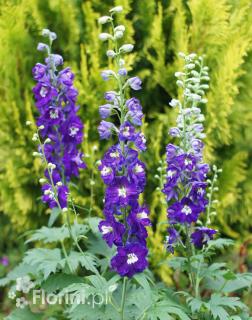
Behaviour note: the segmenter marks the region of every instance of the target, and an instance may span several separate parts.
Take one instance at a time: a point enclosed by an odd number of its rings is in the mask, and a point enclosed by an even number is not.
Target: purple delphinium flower
[[[137,77],[127,78],[128,72],[124,65],[123,55],[127,52],[125,48],[131,47],[130,45],[119,47],[115,44],[112,58],[115,57],[116,71],[108,70],[103,75],[104,80],[110,78],[114,78],[118,85],[118,91],[109,91],[105,93],[104,97],[109,103],[99,107],[99,112],[102,119],[106,119],[112,115],[118,115],[119,123],[117,127],[118,121],[114,123],[102,120],[98,128],[101,139],[107,139],[111,137],[111,132],[115,133],[116,144],[108,149],[101,160],[98,168],[106,187],[104,203],[104,212],[105,220],[101,221],[99,225],[99,229],[104,239],[109,246],[115,245],[117,248],[117,254],[111,259],[111,268],[122,276],[132,277],[136,273],[141,272],[146,268],[148,264],[146,259],[148,252],[146,245],[146,239],[148,235],[146,227],[150,226],[149,211],[147,207],[139,205],[139,196],[143,192],[146,182],[145,165],[139,158],[139,153],[146,149],[146,140],[143,134],[139,129],[142,124],[143,113],[142,112],[142,107],[139,100],[135,98],[126,99],[126,90],[130,88],[134,90],[140,90],[142,81]],[[108,38],[115,42],[118,38],[114,35]],[[113,21],[113,14],[108,21],[109,22]]]
[[[204,117],[198,107],[199,103],[205,103],[205,99],[203,99],[204,91],[202,86],[202,82],[208,80],[207,70],[202,64],[202,58],[198,58],[194,55],[184,56],[185,62],[185,72],[175,74],[179,79],[177,83],[184,88],[183,103],[178,100],[171,100],[170,106],[179,108],[179,114],[177,118],[177,126],[170,129],[169,133],[172,137],[176,137],[180,139],[180,145],[168,144],[166,148],[166,157],[167,161],[166,176],[166,180],[162,190],[166,197],[169,203],[167,211],[169,223],[173,226],[167,230],[169,234],[166,244],[168,251],[174,253],[174,245],[177,241],[179,234],[176,228],[178,224],[181,230],[185,230],[186,235],[197,248],[202,248],[202,245],[212,238],[216,231],[208,228],[199,228],[194,232],[196,224],[199,218],[200,214],[205,212],[208,204],[207,193],[207,175],[210,167],[202,161],[204,144],[202,141],[204,128],[202,124]],[[191,63],[192,68],[188,70],[188,63]]]
[[[73,86],[74,75],[69,67],[58,71],[57,68],[63,65],[63,59],[60,55],[51,53],[51,48],[46,45],[40,45],[38,49],[41,50],[45,48],[48,55],[45,59],[45,64],[37,63],[32,70],[33,78],[38,82],[33,89],[36,106],[39,112],[39,116],[36,120],[40,135],[44,140],[39,147],[39,153],[43,155],[48,164],[48,168],[45,171],[46,182],[42,187],[42,201],[48,203],[50,209],[59,206],[63,209],[67,207],[69,189],[67,185],[72,176],[79,176],[79,169],[85,168],[86,166],[83,160],[83,155],[78,149],[83,139],[83,123],[77,115],[78,108],[76,102],[78,92]],[[56,35],[48,30],[45,34],[52,40],[56,39]]]
[[[217,232],[216,230],[207,228],[205,227],[200,227],[202,228],[197,228],[197,230],[191,234],[191,240],[194,245],[198,248],[200,249],[204,246],[203,245],[207,244],[208,241],[213,239],[214,234],[218,233]]]
[[[123,246],[119,246],[117,249],[117,254],[112,258],[111,263],[112,268],[122,276],[132,277],[135,274],[144,271],[144,270],[148,265],[146,258],[148,251],[146,247],[141,245],[138,243],[133,243]]]

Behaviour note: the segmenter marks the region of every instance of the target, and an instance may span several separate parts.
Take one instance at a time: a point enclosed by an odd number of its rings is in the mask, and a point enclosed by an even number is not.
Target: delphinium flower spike
[[[115,26],[115,14],[121,11],[123,7],[119,6],[110,10],[110,15],[99,18],[99,24],[110,24],[113,33],[101,33],[99,38],[103,41],[108,41],[112,44],[112,48],[107,51],[107,56],[114,60],[115,70],[106,70],[102,71],[101,75],[105,81],[112,79],[118,84],[116,89],[105,93],[106,104],[100,106],[99,110],[102,120],[98,128],[101,139],[109,139],[115,135],[116,143],[108,149],[100,163],[99,168],[103,180],[106,185],[106,190],[104,208],[104,213],[105,219],[100,223],[99,227],[104,239],[109,246],[115,245],[117,248],[117,254],[112,258],[111,263],[112,269],[122,276],[132,277],[136,273],[141,272],[146,268],[148,264],[146,259],[148,252],[146,245],[147,232],[146,227],[150,225],[149,214],[148,208],[144,205],[139,205],[139,195],[143,192],[146,180],[145,173],[145,165],[139,158],[139,153],[146,150],[146,141],[144,136],[140,129],[143,116],[142,107],[139,100],[133,97],[126,99],[127,93],[131,87],[132,90],[140,90],[142,82],[138,77],[128,77],[128,72],[125,66],[124,55],[133,50],[133,44],[123,44],[120,40],[123,36],[126,28],[122,25]],[[110,117],[110,121],[106,120]]]
[[[32,70],[34,80],[38,82],[33,89],[37,109],[39,113],[37,120],[38,131],[33,135],[33,140],[38,142],[38,151],[33,155],[40,157],[45,164],[46,168],[44,173],[45,177],[40,179],[43,193],[42,200],[49,205],[50,208],[59,207],[62,211],[66,211],[68,206],[68,184],[71,178],[79,175],[79,169],[85,168],[85,164],[83,161],[83,155],[78,148],[83,139],[83,125],[77,114],[79,108],[76,103],[78,93],[73,85],[74,75],[69,67],[59,70],[63,64],[63,59],[60,55],[51,53],[52,42],[56,39],[56,34],[47,29],[43,29],[42,35],[49,40],[49,44],[41,43],[38,44],[38,50],[46,53],[45,64],[37,63]]]
[[[201,225],[203,223],[199,220],[200,214],[205,212],[208,206],[207,191],[208,184],[207,175],[209,171],[209,165],[203,162],[203,151],[204,145],[202,140],[205,136],[203,126],[204,116],[198,106],[204,104],[208,101],[204,98],[205,91],[208,87],[209,76],[208,75],[208,67],[204,66],[202,57],[198,57],[194,54],[186,55],[182,53],[180,55],[185,63],[183,72],[176,72],[175,75],[178,79],[176,84],[183,89],[183,94],[182,101],[172,99],[170,106],[179,108],[179,113],[177,119],[177,126],[170,129],[170,135],[176,138],[181,142],[177,145],[173,144],[168,144],[166,148],[167,169],[166,174],[166,182],[164,186],[163,191],[166,196],[168,204],[168,217],[169,223],[168,234],[166,244],[168,251],[173,253],[176,244],[181,243],[186,239],[185,248],[189,244],[197,248],[202,248],[214,235],[217,231]]]

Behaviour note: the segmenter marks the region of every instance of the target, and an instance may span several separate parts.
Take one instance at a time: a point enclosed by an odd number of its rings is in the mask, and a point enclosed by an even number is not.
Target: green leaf
[[[62,260],[61,256],[61,252],[58,248],[54,249],[36,248],[37,249],[32,249],[26,252],[26,255],[24,259],[24,262],[33,266],[36,270],[37,271],[42,273],[45,280],[52,273],[56,273],[56,272],[59,268],[61,269],[64,267],[65,263],[64,259]]]
[[[28,243],[34,241],[42,241],[45,243],[61,242],[68,238],[70,238],[69,230],[66,226],[49,228],[44,226],[40,229],[35,231],[35,232],[31,237],[30,239],[25,242]],[[75,224],[71,226],[72,233],[77,237],[86,234],[88,231],[88,227],[87,225],[79,224]]]
[[[79,283],[83,283],[83,278],[79,277],[79,276],[62,273],[57,273],[59,274],[53,274],[48,277],[43,283],[42,281],[41,288],[43,289],[47,292],[49,293],[54,292],[58,290],[62,290],[67,287],[74,283],[74,284]]]
[[[79,265],[80,265],[85,268],[85,269],[96,273],[97,271],[96,267],[97,263],[97,260],[95,256],[88,252],[80,253],[82,252],[72,251],[71,252],[68,258],[68,259],[73,271],[76,271]]]
[[[13,311],[10,315],[5,318],[7,320],[40,320],[42,319],[42,315],[38,314],[35,314],[31,312],[29,308],[25,308],[23,309],[17,309]]]
[[[178,270],[185,271],[187,268],[187,259],[182,257],[175,257],[171,258],[168,262],[168,265],[174,269],[175,270],[180,269]]]
[[[60,215],[61,211],[58,207],[56,207],[52,209],[50,215],[48,223],[48,227],[52,227],[52,226],[58,217]]]

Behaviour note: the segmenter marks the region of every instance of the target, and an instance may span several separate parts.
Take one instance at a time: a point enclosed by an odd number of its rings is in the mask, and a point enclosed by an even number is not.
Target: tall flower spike
[[[73,85],[74,75],[69,67],[57,71],[63,64],[63,59],[60,55],[51,53],[51,47],[53,42],[56,38],[56,34],[45,28],[41,34],[49,40],[49,45],[43,43],[38,45],[38,50],[43,49],[47,54],[44,64],[37,63],[32,70],[33,77],[37,82],[33,90],[39,115],[37,119],[38,132],[34,135],[33,140],[39,142],[38,155],[46,162],[45,179],[40,180],[43,184],[42,189],[43,193],[42,200],[48,204],[50,208],[58,206],[62,209],[67,208],[68,196],[68,183],[72,176],[78,176],[80,168],[85,168],[85,164],[82,159],[84,155],[78,150],[78,146],[83,141],[83,125],[77,114],[79,108],[76,103],[78,93]]]
[[[111,15],[102,17],[98,20],[100,24],[110,23],[113,34],[103,33],[99,36],[102,41],[108,40],[112,42],[113,50],[107,50],[107,57],[114,59],[115,65],[115,70],[104,70],[101,74],[102,78],[106,81],[113,79],[117,82],[117,90],[106,92],[104,97],[107,102],[99,107],[99,111],[102,119],[110,118],[110,122],[102,120],[98,129],[101,139],[110,139],[113,133],[116,137],[116,144],[109,148],[100,163],[99,169],[103,180],[106,185],[106,189],[104,209],[105,220],[101,221],[99,228],[104,239],[110,247],[113,245],[117,246],[117,254],[112,258],[111,263],[112,269],[122,276],[132,277],[136,273],[141,272],[146,268],[148,264],[146,259],[148,252],[146,245],[147,232],[145,227],[150,225],[149,214],[148,207],[139,205],[139,195],[143,192],[146,180],[145,173],[145,165],[139,158],[139,153],[146,149],[146,141],[144,135],[139,129],[142,124],[142,120],[143,116],[142,107],[139,100],[133,97],[129,99],[126,98],[127,92],[130,88],[133,90],[140,90],[142,82],[138,77],[128,77],[123,56],[133,50],[133,45],[129,44],[123,44],[119,46],[119,39],[122,38],[126,28],[122,25],[114,26],[114,15],[122,11],[122,7],[116,7],[110,10]],[[116,116],[119,120],[119,126],[115,126],[118,122],[112,123]]]
[[[203,162],[203,150],[204,146],[202,139],[205,137],[203,124],[204,118],[199,105],[208,102],[204,97],[205,91],[208,87],[209,76],[208,75],[208,67],[204,66],[202,57],[198,57],[194,54],[186,55],[180,52],[180,57],[184,59],[185,64],[183,72],[176,72],[177,82],[178,87],[183,88],[183,97],[182,101],[174,99],[170,102],[171,107],[179,108],[179,113],[177,119],[177,126],[170,129],[170,135],[177,138],[180,142],[178,145],[168,144],[166,148],[167,169],[166,176],[166,181],[163,190],[169,204],[167,210],[169,223],[170,225],[166,242],[168,251],[173,252],[175,244],[179,241],[180,235],[175,228],[180,225],[180,230],[184,230],[188,239],[199,249],[209,241],[217,231],[204,227],[196,228],[195,225],[198,221],[200,214],[206,211],[208,204],[206,193],[207,185],[207,175],[209,171],[209,166]]]

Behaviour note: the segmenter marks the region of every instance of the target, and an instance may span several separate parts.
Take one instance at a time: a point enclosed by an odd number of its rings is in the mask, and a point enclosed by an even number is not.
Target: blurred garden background
[[[70,66],[76,75],[75,84],[79,91],[80,116],[85,125],[85,139],[82,147],[85,154],[88,168],[82,172],[81,179],[72,185],[75,201],[85,206],[92,206],[93,216],[102,216],[103,186],[95,162],[100,159],[107,144],[99,141],[97,126],[99,122],[98,106],[104,103],[103,94],[107,85],[100,76],[100,72],[107,64],[104,46],[97,37],[101,31],[96,19],[116,5],[122,5],[124,10],[119,19],[126,27],[126,42],[134,44],[136,50],[126,59],[133,73],[143,80],[143,90],[136,94],[142,103],[145,115],[145,132],[149,146],[143,160],[147,163],[148,177],[146,192],[148,205],[150,206],[153,225],[149,240],[151,268],[158,278],[170,285],[180,286],[174,279],[168,265],[163,262],[167,257],[163,244],[167,226],[161,223],[166,220],[166,207],[162,203],[161,193],[157,190],[158,182],[154,177],[165,152],[165,146],[171,139],[168,135],[168,128],[175,125],[176,111],[169,106],[170,100],[178,96],[174,76],[175,71],[180,70],[181,62],[176,54],[181,51],[187,53],[193,52],[205,56],[206,63],[210,69],[210,88],[207,95],[208,103],[205,109],[207,135],[205,155],[207,161],[223,169],[219,180],[216,210],[215,226],[223,237],[232,237],[235,241],[235,247],[226,253],[226,261],[238,272],[252,271],[252,89],[252,0],[105,0],[18,0],[6,1],[2,0],[0,6],[0,59],[1,63],[0,110],[0,278],[21,260],[25,247],[24,243],[27,233],[47,223],[50,211],[41,203],[39,179],[42,175],[40,161],[32,156],[35,144],[31,141],[33,130],[25,125],[26,121],[33,121],[36,114],[31,88],[35,85],[30,72],[35,63],[43,60],[43,55],[35,49],[41,38],[41,30],[46,27],[58,34],[53,50],[64,56],[66,65]],[[0,311],[8,312],[9,304],[5,289],[0,288]],[[251,306],[252,294],[248,293],[245,299]],[[85,212],[80,212],[80,218],[85,217]]]

